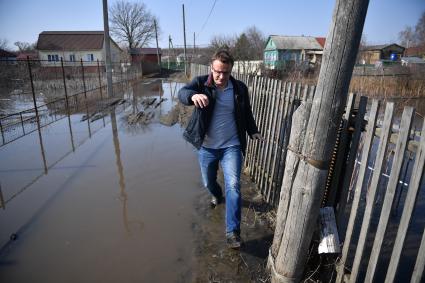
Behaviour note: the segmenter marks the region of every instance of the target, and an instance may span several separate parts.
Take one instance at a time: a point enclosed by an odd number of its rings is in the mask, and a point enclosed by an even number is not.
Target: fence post
[[[80,61],[82,73],[83,86],[84,96],[84,100],[86,108],[87,121],[89,133],[90,138],[91,137],[90,120],[88,107],[87,100],[87,93],[85,81],[85,75],[83,62],[82,58]]]
[[[61,57],[61,65],[63,81],[64,90],[65,98],[66,107],[68,115],[69,117],[70,113],[69,104],[67,92],[66,83],[65,73],[64,69],[63,60]]]
[[[40,124],[38,110],[36,100],[34,85],[33,80],[31,65],[30,60],[28,55],[27,58],[27,62],[29,74],[31,87],[32,94],[34,107],[36,115],[36,120],[38,128],[39,131],[40,129]]]
[[[100,67],[99,61],[97,58],[97,66],[98,74],[99,86],[101,99],[103,99],[102,90],[102,84],[101,80]]]
[[[5,144],[5,140],[4,136],[3,127],[1,122],[1,118],[0,120],[0,129],[2,137],[2,143]]]
[[[23,133],[25,136],[25,129],[23,121],[22,112],[18,113],[20,114],[21,125],[22,127]]]
[[[272,269],[271,283],[292,282],[299,282],[303,274],[305,265],[307,261],[309,248],[315,230],[320,209],[321,200],[328,170],[328,160],[333,147],[331,141],[335,140],[337,127],[342,116],[342,111],[346,98],[366,16],[369,0],[358,0],[350,1],[336,0],[331,27],[326,42],[322,64],[315,95],[306,129],[305,138],[300,149],[292,151],[300,161],[292,174],[288,206],[287,215],[277,215],[284,221],[275,224],[284,227],[281,239],[276,239],[280,243],[276,257],[271,259],[277,262]],[[291,132],[293,136],[295,130],[303,131],[302,125],[292,125]]]

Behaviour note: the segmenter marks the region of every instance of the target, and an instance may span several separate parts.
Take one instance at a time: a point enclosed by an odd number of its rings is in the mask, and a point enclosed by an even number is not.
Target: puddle
[[[190,110],[176,104],[177,91],[183,84],[160,79],[151,79],[132,84],[122,97],[126,102],[113,108],[102,117],[92,122],[83,121],[84,111],[59,120],[41,129],[0,147],[0,175],[2,195],[6,209],[0,209],[0,282],[81,282],[218,282],[252,282],[264,267],[268,246],[272,239],[271,232],[259,215],[262,206],[244,200],[242,235],[247,243],[239,254],[225,249],[224,228],[224,206],[214,210],[208,209],[208,195],[201,185],[196,152],[182,137],[184,123]],[[129,125],[128,118],[141,111],[153,113],[149,121],[138,121]],[[256,194],[251,184],[246,179],[242,185],[243,197],[250,199]],[[153,98],[157,99],[147,108],[143,101]]]

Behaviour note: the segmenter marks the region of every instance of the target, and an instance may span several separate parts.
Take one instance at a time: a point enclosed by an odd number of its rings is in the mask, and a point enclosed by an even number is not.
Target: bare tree
[[[18,47],[19,51],[22,52],[34,51],[36,48],[36,43],[30,44],[32,43],[18,41],[13,44]]]
[[[266,42],[266,38],[264,34],[255,26],[250,26],[252,27],[247,28],[245,32],[243,33],[245,33],[250,44],[250,59],[253,60],[259,60],[263,58],[263,54]]]
[[[155,33],[154,22],[156,19],[148,10],[146,6],[143,2],[138,2],[132,3],[122,0],[121,1],[115,2],[109,11],[110,16],[111,32],[113,36],[115,36],[118,42],[125,42],[129,49],[146,46],[155,38]],[[157,27],[159,26],[157,19]]]
[[[10,49],[8,45],[8,40],[3,38],[0,38],[0,49],[8,51],[10,51]]]
[[[398,35],[401,45],[402,45],[407,48],[411,47],[415,42],[415,34],[412,28],[413,27],[407,26],[404,30],[400,31]]]
[[[415,28],[415,33],[416,41],[418,45],[424,45],[425,43],[425,10],[422,14],[422,15],[418,21],[418,22]]]
[[[236,40],[236,36],[216,35],[212,37],[210,44],[211,48],[215,50],[223,48],[226,49],[231,49],[234,47]]]
[[[424,11],[418,21],[415,27],[416,28],[414,28],[410,26],[406,26],[404,30],[400,31],[398,36],[399,36],[400,43],[406,47],[418,46],[425,45],[425,11]]]

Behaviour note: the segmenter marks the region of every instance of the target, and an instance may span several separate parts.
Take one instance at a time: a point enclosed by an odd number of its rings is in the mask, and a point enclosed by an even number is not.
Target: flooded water
[[[242,213],[246,228],[243,235],[248,242],[243,253],[232,254],[224,248],[224,207],[213,211],[207,210],[208,195],[201,185],[196,153],[182,138],[182,125],[176,122],[177,117],[171,118],[176,102],[176,92],[183,84],[159,79],[152,79],[134,84],[122,96],[128,101],[111,109],[106,116],[89,123],[82,120],[84,113],[71,115],[0,148],[0,179],[2,198],[6,206],[0,212],[0,282],[84,282],[206,282],[213,278],[225,278],[234,282],[248,282],[262,272],[271,236],[271,232],[265,223],[255,216],[254,206],[246,202]],[[129,124],[129,117],[143,110],[154,118],[144,123]],[[157,98],[150,107],[146,107],[146,98]],[[243,187],[253,186],[246,181]]]

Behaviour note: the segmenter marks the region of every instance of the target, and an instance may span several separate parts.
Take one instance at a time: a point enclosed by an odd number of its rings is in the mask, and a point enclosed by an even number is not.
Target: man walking
[[[233,78],[231,74],[234,61],[230,53],[225,50],[218,50],[211,59],[211,71],[209,75],[197,77],[191,82],[179,90],[178,96],[181,102],[186,105],[195,105],[195,109],[184,133],[184,138],[198,149],[198,155],[203,184],[212,195],[211,204],[213,208],[225,200],[226,208],[226,235],[227,243],[230,248],[239,248],[241,244],[240,235],[241,208],[240,177],[243,158],[246,148],[246,132],[253,139],[263,139],[259,133],[253,117],[249,100],[247,87],[244,83]],[[225,187],[225,198],[221,188],[217,182],[217,173],[219,162],[223,171]]]

